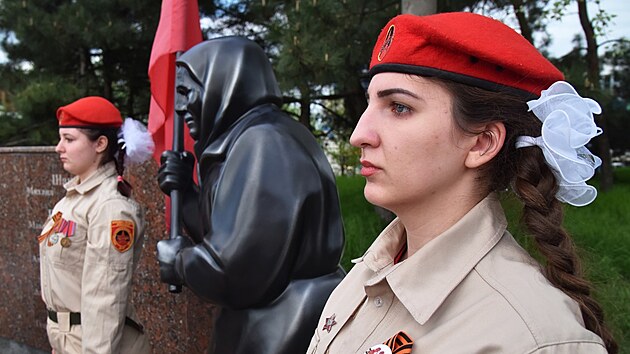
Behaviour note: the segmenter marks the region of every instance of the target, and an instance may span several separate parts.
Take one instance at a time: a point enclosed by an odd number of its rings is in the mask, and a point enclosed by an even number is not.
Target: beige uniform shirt
[[[496,195],[492,194],[476,206],[456,224],[404,261],[394,264],[393,259],[405,243],[404,226],[396,219],[385,229],[332,294],[324,309],[307,353],[332,353],[336,354],[365,353],[369,348],[384,342],[403,330],[414,340],[412,353],[511,353],[607,353],[600,338],[584,328],[578,305],[562,292],[551,285],[541,273],[537,264],[516,242],[507,230],[504,214]]]
[[[79,185],[76,177],[65,184],[66,196],[57,203],[46,223],[39,239],[41,288],[43,300],[49,310],[58,312],[58,324],[48,319],[47,329],[50,344],[57,353],[137,353],[148,352],[148,339],[138,331],[124,324],[126,316],[138,322],[133,307],[129,302],[132,283],[132,274],[140,255],[145,227],[141,207],[132,200],[121,195],[118,191],[114,163],[110,162],[99,169]],[[69,326],[69,312],[81,312],[81,325]]]

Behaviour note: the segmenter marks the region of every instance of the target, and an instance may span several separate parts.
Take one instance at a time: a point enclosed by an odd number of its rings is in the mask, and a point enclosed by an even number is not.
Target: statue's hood
[[[199,43],[180,56],[175,65],[185,67],[191,75],[202,87],[200,109],[201,121],[197,122],[199,129],[198,139],[195,145],[195,152],[199,157],[207,146],[223,133],[246,112],[256,106],[267,103],[280,104],[282,100],[279,88],[270,63],[263,49],[254,42],[243,37],[231,36],[212,39]]]

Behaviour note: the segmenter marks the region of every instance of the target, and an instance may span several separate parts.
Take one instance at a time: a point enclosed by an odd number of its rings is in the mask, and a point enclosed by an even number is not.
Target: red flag
[[[151,98],[148,125],[148,129],[152,136],[155,143],[154,159],[159,163],[161,152],[172,149],[173,131],[175,65],[176,53],[185,51],[202,41],[198,5],[197,0],[162,0],[160,19],[153,43],[148,72],[151,86]],[[193,151],[193,140],[188,133],[188,128],[184,125],[184,150]],[[170,198],[166,200],[166,223],[170,226]],[[196,173],[192,173],[196,181]]]
[[[152,136],[155,143],[154,159],[159,162],[160,155],[163,151],[172,149],[173,131],[174,88],[175,74],[175,60],[177,52],[183,52],[202,41],[198,5],[197,0],[162,0],[160,19],[154,40],[149,65],[148,74],[151,85],[151,98],[148,125],[148,129]],[[193,141],[188,132],[188,128],[184,126],[184,150],[193,151]]]

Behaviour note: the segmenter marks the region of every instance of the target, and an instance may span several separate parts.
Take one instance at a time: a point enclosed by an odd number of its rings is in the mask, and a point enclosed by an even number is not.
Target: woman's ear
[[[497,155],[503,146],[505,139],[506,132],[504,124],[501,122],[492,122],[483,127],[483,131],[476,135],[474,144],[469,151],[467,158],[466,156],[465,165],[469,168],[477,168],[488,162]]]
[[[103,135],[100,135],[96,141],[96,152],[98,153],[102,153],[107,150],[108,144],[108,138]]]

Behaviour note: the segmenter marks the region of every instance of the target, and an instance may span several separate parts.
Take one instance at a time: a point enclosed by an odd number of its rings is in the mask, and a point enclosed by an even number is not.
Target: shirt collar
[[[350,262],[355,263],[363,262],[367,267],[374,272],[377,273],[389,266],[394,264],[395,257],[405,242],[406,233],[403,225],[397,217],[384,229],[364,254],[362,257],[353,260]]]
[[[80,177],[76,176],[63,185],[67,192],[71,192],[74,191],[80,194],[84,194],[88,192],[94,188],[99,185],[107,178],[113,176],[117,173],[114,161],[105,164],[101,166],[91,175],[86,179],[79,184],[78,181]]]
[[[397,218],[383,231],[361,260],[376,274],[364,284],[367,288],[386,279],[393,292],[418,323],[423,325],[439,307],[447,297],[475,266],[498,242],[506,230],[507,224],[503,210],[496,194],[492,193],[474,207],[459,221],[427,244],[406,260],[394,265],[393,260],[405,241],[404,227]]]

